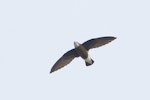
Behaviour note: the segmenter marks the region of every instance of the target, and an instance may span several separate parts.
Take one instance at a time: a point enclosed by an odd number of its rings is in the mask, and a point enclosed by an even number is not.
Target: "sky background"
[[[150,100],[150,0],[1,0],[0,3],[0,100]],[[92,38],[102,37],[105,36],[115,36],[117,39],[106,45],[97,49],[90,50],[90,55],[95,62],[92,66],[86,67],[84,62],[81,58],[75,59],[68,65],[60,70],[51,74],[49,72],[55,62],[67,51],[74,47],[73,42],[76,41],[82,43]]]

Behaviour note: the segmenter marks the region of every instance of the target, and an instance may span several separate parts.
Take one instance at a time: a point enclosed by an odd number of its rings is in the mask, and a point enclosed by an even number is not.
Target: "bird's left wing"
[[[75,50],[76,49],[73,49],[67,52],[55,63],[50,72],[51,73],[63,67],[68,64],[76,57],[78,57],[78,55]]]
[[[87,41],[82,44],[87,50],[94,48],[96,48],[104,45],[114,40],[115,38],[116,40],[116,37],[109,36],[105,37],[95,38]]]

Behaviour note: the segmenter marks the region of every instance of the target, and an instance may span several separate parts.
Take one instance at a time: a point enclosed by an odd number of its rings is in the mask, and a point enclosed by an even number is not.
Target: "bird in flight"
[[[99,47],[104,45],[116,39],[116,37],[110,36],[106,36],[108,37],[104,37],[94,38],[87,41],[82,44],[79,43],[75,41],[74,43],[74,47],[76,48],[70,50],[63,55],[53,66],[50,72],[51,73],[65,66],[70,63],[73,59],[77,57],[81,57],[85,62],[85,65],[88,66],[92,65],[94,62],[94,61],[90,56],[88,53],[88,52],[90,49]]]

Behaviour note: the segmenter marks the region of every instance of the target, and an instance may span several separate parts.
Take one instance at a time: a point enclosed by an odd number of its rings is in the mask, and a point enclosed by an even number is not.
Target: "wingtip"
[[[117,37],[113,37],[113,40],[117,39]]]
[[[55,72],[51,70],[50,73],[51,74],[53,72]]]
[[[118,37],[110,36],[106,36],[108,37],[103,37],[109,40],[110,42],[116,39]]]
[[[102,38],[108,38],[113,40],[117,38],[118,37],[110,36],[106,36]]]
[[[110,40],[115,40],[117,37],[112,36],[108,36],[108,38],[112,39]]]
[[[54,72],[52,69],[49,73],[52,74],[50,73]]]
[[[57,70],[52,70],[51,69],[50,74],[56,71]]]

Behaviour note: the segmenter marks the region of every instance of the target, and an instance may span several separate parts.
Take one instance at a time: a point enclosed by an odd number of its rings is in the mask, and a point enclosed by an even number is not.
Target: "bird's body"
[[[78,43],[79,42],[74,42],[75,49],[78,55],[80,56],[84,59],[86,59],[88,56],[88,51],[83,47],[84,46]]]
[[[89,55],[88,51],[93,48],[96,48],[106,44],[110,42],[115,39],[117,38],[115,37],[108,36],[110,37],[105,37],[95,38],[87,41],[82,44],[78,43],[79,42],[74,42],[74,46],[75,48],[67,52],[55,63],[50,72],[51,73],[65,66],[71,62],[75,57],[80,57],[85,60],[86,67],[87,66],[92,65],[94,62]]]
[[[94,63],[94,61],[93,61],[88,53],[88,52],[83,45],[77,42],[74,42],[75,50],[80,57],[85,60],[86,66],[88,66]]]

